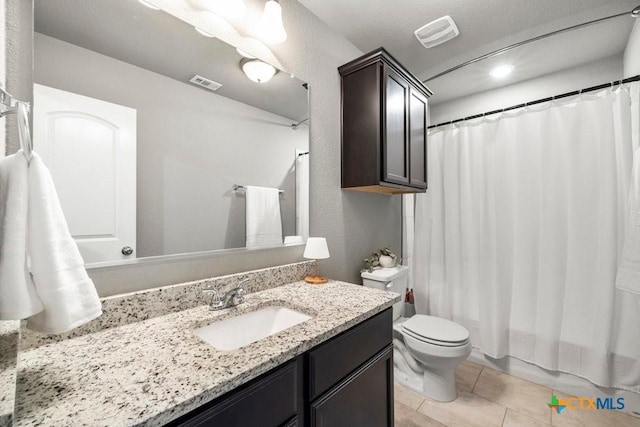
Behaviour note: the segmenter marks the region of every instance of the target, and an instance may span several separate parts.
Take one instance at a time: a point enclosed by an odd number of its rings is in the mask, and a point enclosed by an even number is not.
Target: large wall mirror
[[[35,0],[34,146],[50,169],[72,233],[76,239],[87,264],[96,266],[149,257],[239,248],[250,246],[282,246],[285,242],[302,243],[308,234],[308,164],[309,160],[308,85],[281,69],[267,82],[255,82],[266,78],[246,75],[241,65],[256,60],[250,55],[162,11],[153,10],[134,0]],[[248,185],[279,190],[274,206],[273,191],[251,190],[252,206],[247,213]],[[251,239],[254,234],[273,234],[274,222],[280,221],[280,235],[271,240]]]

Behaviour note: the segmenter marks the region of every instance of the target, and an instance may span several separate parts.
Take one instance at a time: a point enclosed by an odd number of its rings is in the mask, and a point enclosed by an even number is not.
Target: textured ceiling
[[[302,82],[281,71],[268,83],[260,84],[250,81],[241,70],[239,64],[241,57],[233,47],[215,38],[206,38],[196,32],[193,27],[164,12],[151,10],[134,0],[35,0],[35,31],[117,59],[186,83],[192,77],[197,74],[223,84],[215,93],[291,119],[297,122],[308,117],[307,91],[302,87]]]
[[[400,0],[393,1],[383,0],[352,1],[335,0],[298,0],[307,8],[364,52],[383,46],[420,79],[425,79],[466,61],[517,42],[583,22],[631,10],[639,4],[638,0]],[[498,83],[485,78],[489,66],[495,62],[512,60],[505,55],[450,74],[446,77],[426,83],[435,93],[432,100],[436,103],[488,89],[500,85],[520,81],[621,53],[633,23],[633,18],[623,17],[602,24],[528,45],[510,53],[518,69],[510,80]],[[460,30],[460,35],[453,40],[427,50],[418,42],[413,33],[416,29],[444,15],[451,15]]]

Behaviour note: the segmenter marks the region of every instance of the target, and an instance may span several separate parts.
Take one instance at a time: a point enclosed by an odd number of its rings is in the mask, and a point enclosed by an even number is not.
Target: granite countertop
[[[20,325],[20,321],[0,321],[0,421],[0,426],[10,426],[13,418],[15,399],[15,388],[17,369],[17,360],[19,337]]]
[[[336,281],[320,286],[297,282],[247,295],[245,305],[220,311],[210,311],[206,305],[37,347],[20,353],[16,399],[15,426],[53,425],[59,426],[98,425],[162,425],[260,375],[387,308],[400,299],[397,294]],[[312,315],[310,320],[237,350],[220,352],[194,335],[194,329],[222,319],[270,305],[282,305]]]

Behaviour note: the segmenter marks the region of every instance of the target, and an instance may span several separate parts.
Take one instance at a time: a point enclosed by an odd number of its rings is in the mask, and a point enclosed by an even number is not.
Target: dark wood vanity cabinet
[[[393,404],[392,313],[387,309],[271,371],[181,417],[168,425],[175,426],[241,426],[245,427],[296,426],[327,427],[340,426],[360,427],[393,426]]]
[[[407,71],[382,47],[340,67],[342,102],[341,108],[342,150],[342,188],[346,189],[389,194],[424,192],[427,187],[427,155],[426,144],[428,104],[427,98],[432,94],[418,79]]]

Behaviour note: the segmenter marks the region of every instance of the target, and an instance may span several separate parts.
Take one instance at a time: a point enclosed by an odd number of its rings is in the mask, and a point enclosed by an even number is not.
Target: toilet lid
[[[469,332],[461,325],[443,318],[425,315],[414,315],[402,324],[403,328],[415,335],[426,338],[427,340],[448,343],[463,343],[469,339]]]

